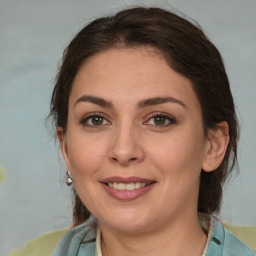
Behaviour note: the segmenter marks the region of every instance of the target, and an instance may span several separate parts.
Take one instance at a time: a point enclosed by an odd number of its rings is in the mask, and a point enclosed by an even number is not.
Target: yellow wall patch
[[[0,167],[0,183],[3,183],[5,179],[5,170],[4,169]]]

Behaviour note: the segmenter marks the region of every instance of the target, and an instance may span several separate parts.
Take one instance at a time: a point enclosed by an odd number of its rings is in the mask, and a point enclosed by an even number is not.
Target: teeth
[[[129,183],[127,184],[126,185],[126,190],[134,190],[135,188],[135,184],[133,183]]]
[[[117,189],[120,190],[125,190],[126,189],[126,185],[122,183],[117,183]]]
[[[139,182],[133,183],[128,183],[128,184],[113,182],[115,183],[108,183],[108,186],[113,188],[117,190],[134,190],[139,189],[146,186],[146,184],[144,183],[137,183]]]

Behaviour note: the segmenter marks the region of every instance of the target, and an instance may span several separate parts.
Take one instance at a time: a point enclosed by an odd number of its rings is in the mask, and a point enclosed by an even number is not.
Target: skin
[[[157,50],[147,47],[133,49],[111,49],[93,56],[83,64],[76,75],[70,96],[67,129],[66,134],[60,126],[57,131],[61,149],[67,168],[72,175],[74,184],[81,199],[88,209],[98,220],[102,234],[102,255],[201,255],[206,242],[206,236],[198,223],[197,210],[197,202],[201,169],[205,171],[211,171],[217,168],[223,159],[228,142],[228,128],[226,122],[220,123],[216,129],[205,134],[203,129],[201,108],[190,81],[170,68]],[[131,177],[136,176],[157,182],[146,194],[134,200],[122,201],[112,197],[104,190],[100,181],[111,176]],[[156,97],[171,97],[175,101],[151,105],[141,106],[139,102]],[[113,107],[105,106],[87,101],[84,95],[102,98],[111,103]],[[98,126],[95,118],[100,115],[103,117]],[[160,122],[153,116],[161,113]],[[97,115],[93,118],[89,118],[91,114]]]

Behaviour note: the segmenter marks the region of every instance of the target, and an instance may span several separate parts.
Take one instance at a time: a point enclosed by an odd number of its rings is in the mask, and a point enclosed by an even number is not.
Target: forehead
[[[135,101],[140,99],[161,96],[159,97],[168,96],[175,97],[181,100],[190,102],[190,104],[198,104],[197,98],[193,89],[191,81],[173,70],[167,63],[161,54],[158,50],[150,47],[142,47],[140,48],[132,48],[112,49],[105,51],[93,56],[84,63],[79,70],[74,80],[72,91],[70,97],[70,101],[73,101],[85,94],[109,98],[114,101]]]

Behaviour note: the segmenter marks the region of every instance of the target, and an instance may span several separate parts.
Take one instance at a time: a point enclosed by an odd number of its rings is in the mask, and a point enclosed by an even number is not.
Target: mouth
[[[112,183],[106,183],[104,184],[112,188],[118,190],[120,190],[125,191],[123,190],[129,191],[139,189],[144,187],[150,185],[150,184],[135,182],[137,183],[130,183],[124,184],[126,183],[119,183],[116,182]]]
[[[110,177],[106,179],[105,179],[99,182],[103,185],[103,187],[108,194],[116,199],[123,200],[132,200],[137,198],[145,194],[151,190],[151,189],[157,182],[154,180],[145,179],[137,177],[130,177],[126,178],[120,177]]]
[[[129,191],[143,188],[144,187],[151,185],[152,183],[156,183],[156,181],[133,176],[131,177],[125,177],[113,176],[115,177],[110,177],[105,179],[101,181],[100,182],[114,189],[119,190],[127,190]]]

